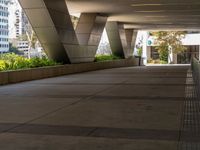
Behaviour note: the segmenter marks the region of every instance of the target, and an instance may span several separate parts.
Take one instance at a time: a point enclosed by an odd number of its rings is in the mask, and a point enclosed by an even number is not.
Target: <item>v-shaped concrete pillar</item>
[[[120,23],[116,22],[107,22],[106,27],[106,29],[108,37],[110,43],[111,49],[113,53],[114,54],[123,58],[127,58],[133,56],[133,53],[136,40],[137,36],[137,30],[131,29],[124,29],[124,25]]]
[[[59,62],[72,63],[90,62],[94,61],[94,59],[104,28],[108,17],[97,14],[82,14],[79,21],[76,31],[74,30],[65,0],[56,0],[56,2],[53,0],[19,0],[22,7],[28,17],[31,24],[38,38],[46,52],[49,57]]]

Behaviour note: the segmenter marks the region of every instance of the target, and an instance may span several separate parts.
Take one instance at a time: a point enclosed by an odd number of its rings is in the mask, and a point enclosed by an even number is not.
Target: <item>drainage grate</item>
[[[180,133],[180,140],[178,150],[200,150],[200,108],[200,102],[198,96],[198,89],[196,85],[194,83],[192,76],[192,72],[190,71],[188,71],[186,82],[185,95],[184,108],[182,120],[182,125]]]

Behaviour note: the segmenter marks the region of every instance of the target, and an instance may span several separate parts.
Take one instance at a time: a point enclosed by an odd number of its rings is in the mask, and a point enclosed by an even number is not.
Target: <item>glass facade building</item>
[[[9,27],[8,22],[9,24],[8,19],[9,13],[8,8],[8,4],[7,0],[0,0],[0,53],[3,53],[9,51],[9,42],[8,37],[9,39]]]

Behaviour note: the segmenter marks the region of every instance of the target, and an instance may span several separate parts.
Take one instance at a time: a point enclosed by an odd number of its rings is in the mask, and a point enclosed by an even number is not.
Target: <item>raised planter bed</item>
[[[48,78],[53,77],[60,76],[77,73],[85,72],[89,71],[93,71],[103,69],[115,68],[122,67],[137,66],[139,60],[136,58],[133,58],[129,59],[123,59],[111,61],[99,62],[90,63],[74,64],[63,65],[46,67],[37,68],[12,71],[0,72],[0,85],[11,84],[21,82],[34,80]]]

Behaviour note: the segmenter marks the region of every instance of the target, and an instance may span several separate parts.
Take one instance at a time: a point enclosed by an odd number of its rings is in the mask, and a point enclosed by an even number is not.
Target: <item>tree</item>
[[[18,50],[17,47],[13,46],[13,44],[9,43],[9,52],[12,53],[20,55],[24,55],[24,52]]]
[[[20,41],[28,41],[28,38],[26,34],[22,34],[18,36],[17,40]]]
[[[30,60],[31,55],[30,57],[30,52],[32,48],[35,48],[35,45],[37,41],[38,40],[34,31],[32,30],[31,29],[31,33],[28,33],[26,30],[26,34],[28,39],[29,44],[28,51],[28,57]]]
[[[182,52],[186,50],[186,47],[182,45],[182,39],[186,37],[185,36],[186,32],[180,31],[160,31],[158,32],[154,32],[150,33],[155,37],[155,44],[158,45],[156,48],[158,51],[160,58],[160,60],[164,61],[168,61],[169,53],[177,54]]]
[[[38,41],[37,37],[35,33],[32,28],[31,28],[30,32],[26,31],[25,30],[26,34],[23,34],[19,36],[18,40],[21,41],[28,41],[28,58],[30,59],[31,58],[30,53],[32,49],[35,49],[35,46]]]
[[[136,45],[137,52],[137,56],[142,57],[143,53],[143,36],[141,37],[140,38],[137,44]]]

